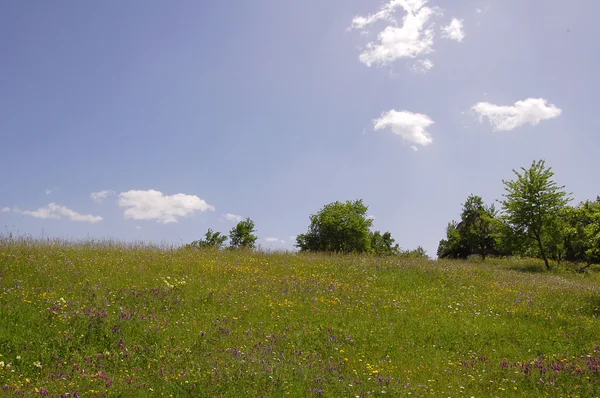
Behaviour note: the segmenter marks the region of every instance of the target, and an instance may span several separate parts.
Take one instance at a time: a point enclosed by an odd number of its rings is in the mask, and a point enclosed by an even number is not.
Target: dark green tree
[[[368,207],[360,200],[342,202],[338,201],[325,205],[319,212],[310,216],[311,223],[306,233],[298,235],[295,245],[302,251],[315,251],[348,253],[359,252],[366,252],[370,251],[371,237],[370,227],[373,221],[367,217]]]
[[[457,228],[469,255],[474,254],[480,255],[485,260],[486,256],[490,254],[496,254],[496,241],[494,236],[496,224],[495,222],[496,214],[494,206],[486,206],[481,197],[471,194],[463,205],[463,209],[461,215],[461,221]]]
[[[577,207],[569,207],[565,210],[564,215],[565,230],[564,233],[565,256],[566,260],[586,264],[579,270],[583,270],[594,264],[600,264],[600,201],[588,201],[579,204]]]
[[[449,259],[467,258],[470,254],[469,248],[466,245],[466,243],[462,236],[458,227],[459,224],[455,221],[451,221],[446,228],[446,238],[441,240],[438,245],[437,254],[438,258],[451,258]]]
[[[390,232],[386,232],[382,234],[378,231],[371,233],[370,248],[371,253],[378,255],[394,255],[399,253],[399,245],[395,243],[395,239],[392,237]]]
[[[256,232],[254,222],[249,218],[246,219],[239,222],[236,226],[231,229],[229,233],[230,237],[230,246],[233,248],[244,248],[251,249],[255,247],[256,241],[259,238],[253,233]]]
[[[483,259],[490,254],[498,254],[496,240],[498,225],[494,206],[486,206],[481,197],[471,194],[464,203],[461,215],[461,220],[458,224],[454,221],[448,224],[446,231],[446,238],[440,241],[437,254],[439,258],[466,258],[471,255],[475,254],[480,255]]]
[[[551,179],[554,175],[550,167],[546,167],[544,160],[534,161],[529,169],[521,168],[521,173],[513,169],[517,178],[513,181],[503,181],[506,192],[503,196],[505,200],[501,201],[507,222],[513,229],[517,235],[523,236],[535,242],[540,256],[543,260],[547,269],[551,268],[548,259],[548,240],[552,241],[551,232],[559,213],[571,199],[564,190],[564,186],[559,186]]]

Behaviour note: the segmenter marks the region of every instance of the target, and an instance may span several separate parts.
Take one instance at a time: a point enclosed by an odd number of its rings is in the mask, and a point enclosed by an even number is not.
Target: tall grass
[[[283,254],[242,251],[202,251],[113,242],[82,242],[42,241],[4,237],[0,242],[0,386],[6,395],[92,396],[191,396],[195,397],[374,396],[582,396],[598,396],[600,358],[600,280],[597,274],[577,274],[569,271],[537,272],[538,263],[527,260],[490,260],[485,262],[435,261],[357,256]]]

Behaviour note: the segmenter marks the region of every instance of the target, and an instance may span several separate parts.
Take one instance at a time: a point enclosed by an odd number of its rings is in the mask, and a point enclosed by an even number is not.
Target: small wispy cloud
[[[494,131],[510,131],[525,124],[536,125],[542,121],[558,117],[563,111],[553,104],[548,104],[547,100],[543,98],[529,98],[524,100],[515,102],[515,105],[497,105],[486,102],[481,102],[473,106],[471,110],[478,114],[481,123],[485,117],[492,126]]]
[[[27,210],[23,211],[15,209],[15,212],[42,219],[60,219],[63,217],[67,218],[73,221],[95,223],[104,219],[100,216],[95,216],[88,214],[81,214],[65,206],[62,206],[55,203],[51,203],[46,206],[32,211]]]
[[[239,222],[242,220],[242,216],[230,213],[227,213],[222,216],[228,221],[235,222]]]
[[[6,213],[11,211],[12,210],[8,207],[3,207],[1,210],[2,213]]]
[[[423,59],[425,60],[419,60],[413,65],[412,69],[414,72],[421,73],[425,73],[431,69],[432,69],[434,65],[432,61],[428,59]]]
[[[102,203],[104,200],[110,196],[115,195],[115,191],[111,190],[102,190],[104,191],[94,192],[90,194],[90,198],[95,202],[98,203]]]
[[[274,237],[269,237],[265,238],[265,241],[269,243],[285,243],[284,241],[278,238]]]
[[[55,191],[57,190],[57,187],[52,187],[54,188],[49,188],[45,190],[46,195],[50,195]]]
[[[464,30],[464,26],[463,21],[456,18],[453,18],[449,24],[441,28],[442,32],[442,37],[460,42],[464,39],[465,35]]]

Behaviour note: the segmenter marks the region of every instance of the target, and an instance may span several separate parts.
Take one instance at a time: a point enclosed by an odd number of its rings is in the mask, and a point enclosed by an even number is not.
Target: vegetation
[[[545,167],[545,161],[534,162],[529,169],[522,168],[523,174],[513,170],[517,177],[516,181],[503,181],[506,190],[505,199],[502,203],[506,214],[506,219],[508,223],[516,233],[534,241],[539,249],[539,255],[544,261],[546,268],[550,270],[546,247],[557,242],[556,237],[561,234],[555,232],[559,230],[558,219],[559,213],[570,200],[563,190],[564,186],[560,187],[551,179],[554,174],[551,169]]]
[[[373,222],[367,215],[368,207],[360,200],[343,202],[336,201],[325,206],[317,213],[310,216],[310,225],[307,232],[297,236],[297,247],[302,251],[315,251],[349,253],[362,253],[370,251],[372,234],[369,232]]]
[[[219,232],[214,232],[210,227],[205,235],[205,239],[198,240],[191,243],[186,247],[191,248],[222,248],[228,238],[226,235],[223,235]]]
[[[109,397],[114,396],[236,397],[461,396],[598,396],[600,360],[598,333],[600,326],[600,273],[570,273],[560,266],[542,274],[543,260],[488,260],[481,262],[418,260],[392,256],[263,253],[259,251],[217,250],[186,250],[102,243],[29,242],[6,239],[0,241],[0,386],[3,396]]]
[[[240,248],[251,249],[255,247],[258,237],[253,233],[256,232],[254,222],[249,218],[246,219],[239,222],[236,226],[231,229],[230,234],[230,243],[232,248]]]
[[[470,195],[463,206],[460,222],[451,221],[446,228],[446,238],[440,241],[437,253],[440,258],[459,258],[464,259],[475,254],[484,258],[489,255],[530,257],[543,259],[546,269],[551,270],[551,260],[558,265],[564,260],[577,263],[584,263],[580,270],[588,269],[591,265],[600,263],[600,197],[595,201],[585,201],[574,207],[568,206],[571,198],[564,190],[564,186],[558,186],[552,179],[554,174],[544,161],[534,161],[529,169],[521,168],[521,172],[514,171],[516,179],[512,181],[503,181],[506,191],[504,200],[500,201],[502,208],[500,213],[495,210],[494,206],[486,206],[480,196]]]

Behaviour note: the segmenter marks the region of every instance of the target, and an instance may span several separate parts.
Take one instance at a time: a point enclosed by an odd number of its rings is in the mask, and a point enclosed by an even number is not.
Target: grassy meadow
[[[548,273],[537,260],[433,261],[361,256],[307,255],[237,251],[180,250],[122,244],[41,242],[3,238],[0,243],[0,396],[100,397],[109,396],[238,397],[354,397],[387,396],[484,397],[594,397],[600,395],[600,273],[579,274],[560,268]]]

